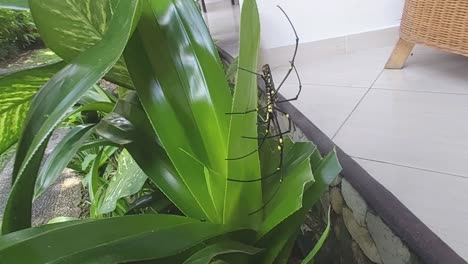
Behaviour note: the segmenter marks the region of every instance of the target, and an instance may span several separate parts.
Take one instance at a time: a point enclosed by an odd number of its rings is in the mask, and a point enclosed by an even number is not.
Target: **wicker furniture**
[[[421,44],[468,56],[468,0],[406,0],[400,27],[400,38],[394,50],[387,63],[386,68],[391,69],[401,69],[412,50],[415,44]]]

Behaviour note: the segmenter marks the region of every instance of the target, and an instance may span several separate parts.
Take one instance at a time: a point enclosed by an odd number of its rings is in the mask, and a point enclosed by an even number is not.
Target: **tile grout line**
[[[422,171],[436,173],[459,178],[468,179],[468,176],[464,176],[462,175],[444,172],[427,169],[422,168],[418,167],[415,167],[407,165],[399,164],[385,161],[377,160],[366,158],[355,156],[350,156],[354,159],[358,159],[368,161],[385,164],[389,165],[394,166],[412,169]]]
[[[333,141],[338,134],[344,126],[364,99],[370,91],[374,85],[380,77],[385,69],[383,68],[375,79],[367,90],[355,106],[350,113],[343,122],[331,138]]]
[[[344,88],[349,89],[347,88],[354,89],[369,89],[369,87],[363,86],[359,86],[341,85],[328,84],[318,83],[306,83],[302,82],[303,87],[304,86],[306,85],[311,86],[321,86],[339,88]],[[299,83],[297,82],[289,82],[287,81],[283,84],[295,85],[293,84],[297,85]]]
[[[419,93],[425,93],[438,94],[457,95],[468,96],[468,93],[447,92],[437,91],[430,91],[414,90],[400,89],[382,88],[376,87],[372,87],[372,89],[381,90],[402,92]]]

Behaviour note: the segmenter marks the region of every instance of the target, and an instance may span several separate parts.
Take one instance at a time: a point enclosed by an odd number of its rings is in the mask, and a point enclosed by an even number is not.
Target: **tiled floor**
[[[237,54],[239,34],[239,5],[231,5],[231,0],[205,0],[207,8],[207,13],[204,14],[205,21],[216,44],[231,54]]]
[[[464,258],[468,260],[468,205],[468,105],[468,58],[420,46],[416,47],[403,70],[383,70],[397,37],[397,31],[390,29],[373,36],[350,36],[326,41],[320,44],[314,43],[301,45],[296,66],[300,72],[304,91],[299,100],[293,103],[299,109],[351,156],[355,158],[368,172],[394,194],[439,236]],[[236,53],[236,40],[238,15],[233,15],[232,25],[224,15],[222,20],[210,19],[216,16],[216,8],[225,8],[223,14],[234,14],[228,0],[208,3],[209,24],[215,37],[229,52]],[[288,58],[292,52],[292,47],[284,47],[263,52],[263,61],[273,65],[276,82],[280,81],[288,66]],[[290,78],[281,90],[286,97],[294,96],[298,87],[298,79]]]

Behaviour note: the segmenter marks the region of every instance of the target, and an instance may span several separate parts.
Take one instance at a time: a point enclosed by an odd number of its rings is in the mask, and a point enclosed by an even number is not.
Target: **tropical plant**
[[[0,9],[0,62],[11,58],[17,55],[20,50],[29,48],[39,40],[39,36],[30,14],[28,11],[20,10],[16,10]]]
[[[7,149],[19,136],[13,173],[13,185],[5,210],[0,241],[0,263],[118,263],[127,262],[150,263],[209,263],[214,259],[230,263],[286,263],[305,215],[340,170],[334,151],[323,157],[311,142],[294,142],[287,138],[284,143],[284,163],[281,169],[283,182],[276,177],[258,181],[278,165],[278,152],[270,138],[263,149],[238,160],[229,160],[258,148],[258,141],[244,139],[245,135],[258,136],[256,115],[229,115],[225,113],[257,108],[257,89],[256,76],[245,71],[237,71],[232,95],[218,53],[195,3],[184,0],[91,0],[74,1],[52,0],[29,1],[30,8],[40,34],[47,46],[65,61],[0,78],[0,103],[11,102],[11,107],[22,108],[13,113],[4,114],[6,122],[15,114],[16,126],[10,131],[2,131],[0,143],[4,140]],[[92,218],[45,225],[31,228],[31,206],[33,198],[54,181],[56,176],[73,158],[83,165],[92,202]],[[240,45],[238,64],[241,68],[256,69],[259,40],[259,20],[255,0],[245,0],[242,7]],[[119,198],[132,194],[146,178],[157,188],[150,213],[122,217],[123,211],[100,220],[103,214],[111,212]],[[75,114],[84,110],[99,112],[98,124],[91,123],[75,126],[41,167],[45,147],[53,130]],[[122,86],[115,104],[110,96],[103,100],[83,100],[83,96],[103,77]],[[107,176],[105,167],[112,166],[112,150],[119,164],[125,164],[127,171]],[[310,263],[328,233],[324,232],[320,241],[303,263]],[[127,186],[136,181],[136,188],[123,188],[118,192],[110,185]],[[18,99],[27,91],[30,97],[41,87],[31,101]],[[252,182],[233,182],[234,178]],[[121,184],[109,182],[113,178]]]

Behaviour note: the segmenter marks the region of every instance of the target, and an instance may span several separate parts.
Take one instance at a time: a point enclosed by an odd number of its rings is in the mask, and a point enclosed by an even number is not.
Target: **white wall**
[[[279,4],[287,13],[297,30],[301,43],[309,42],[342,36],[376,30],[387,28],[399,25],[404,0],[257,0],[261,22],[261,48],[272,48],[294,44],[294,36],[290,27],[286,19],[275,5]]]

